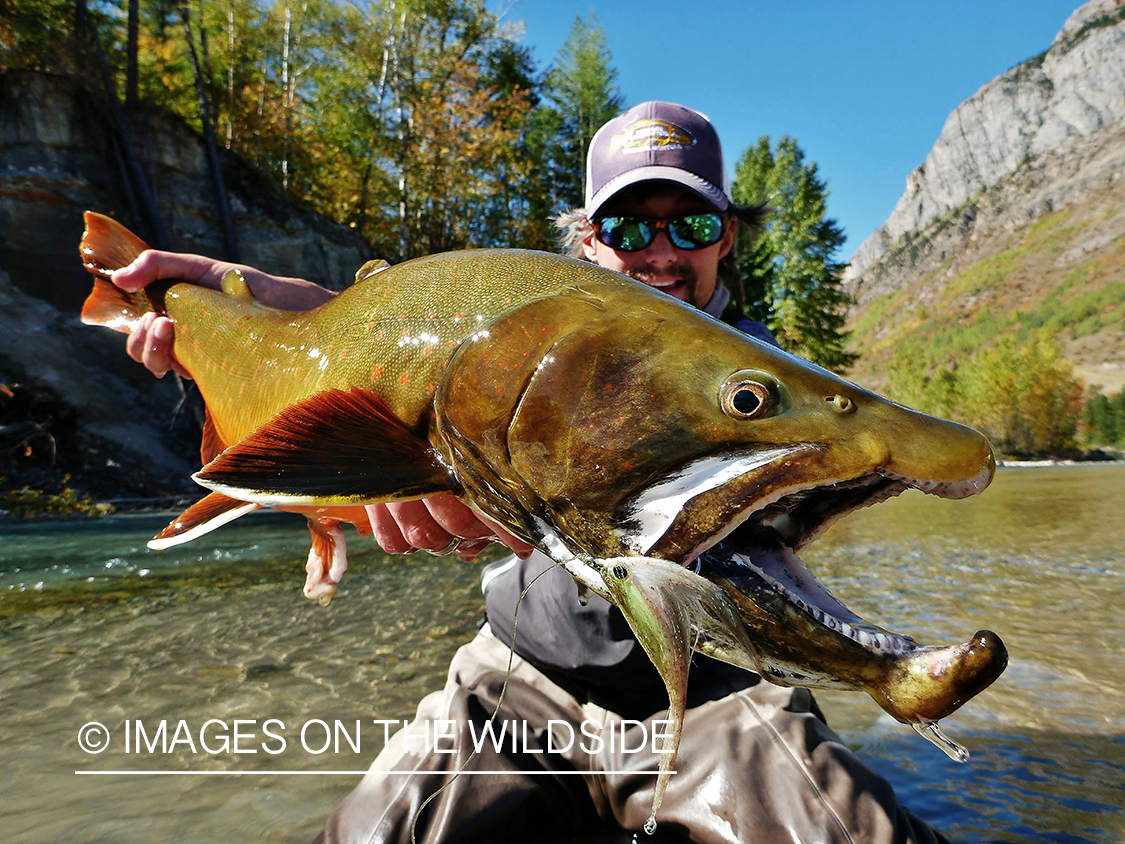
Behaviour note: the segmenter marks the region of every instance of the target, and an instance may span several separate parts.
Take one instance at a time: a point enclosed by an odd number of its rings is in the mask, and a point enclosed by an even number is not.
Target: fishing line
[[[513,614],[511,642],[505,676],[494,710],[488,721],[489,726],[494,724],[501,708],[510,678],[512,673],[515,654],[514,650],[520,605],[530,589],[541,578],[553,569],[562,565],[559,561],[554,563],[534,577],[522,590],[517,600]],[[452,777],[428,797],[419,807],[411,823],[411,844],[417,844],[416,835],[416,825],[421,814],[430,802],[456,781],[468,765],[479,752],[474,748],[454,773]]]

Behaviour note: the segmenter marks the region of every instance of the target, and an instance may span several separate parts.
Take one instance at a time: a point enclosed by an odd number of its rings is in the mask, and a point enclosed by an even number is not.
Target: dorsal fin
[[[455,491],[457,483],[427,440],[404,425],[373,392],[359,388],[348,391],[334,389],[317,394],[290,407],[229,448],[192,477],[203,486],[241,500],[274,506],[358,504],[411,499]]]
[[[389,268],[390,264],[386,260],[379,259],[369,261],[364,264],[356,271],[355,278],[355,284],[365,280]]]

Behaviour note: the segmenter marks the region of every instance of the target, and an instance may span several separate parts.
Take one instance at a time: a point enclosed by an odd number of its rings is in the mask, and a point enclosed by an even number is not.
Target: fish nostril
[[[825,401],[833,405],[833,409],[842,414],[846,414],[854,412],[857,408],[856,403],[847,397],[838,394],[826,397]]]

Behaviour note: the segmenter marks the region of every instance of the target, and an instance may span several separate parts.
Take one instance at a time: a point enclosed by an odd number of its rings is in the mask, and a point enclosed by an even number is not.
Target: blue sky
[[[673,100],[707,113],[720,132],[729,168],[761,135],[794,137],[830,187],[829,214],[842,226],[848,239],[838,258],[845,259],[887,218],[904,189],[906,175],[924,160],[951,111],[991,79],[1047,48],[1079,0],[912,0],[853,2],[846,0],[712,0],[708,2],[615,0],[593,4],[579,0],[498,0],[489,4],[495,10],[507,9],[506,19],[526,22],[523,43],[531,47],[541,70],[554,60],[575,19],[594,12],[607,37],[626,105],[653,99]]]

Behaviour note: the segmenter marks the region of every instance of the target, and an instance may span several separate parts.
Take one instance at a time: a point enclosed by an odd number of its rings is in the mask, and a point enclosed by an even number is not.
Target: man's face
[[[732,220],[721,239],[711,246],[694,250],[680,249],[673,245],[665,230],[658,231],[652,244],[637,253],[615,250],[601,243],[592,232],[583,242],[584,253],[590,262],[628,275],[674,297],[700,308],[705,306],[716,289],[719,262],[732,248],[736,228]],[[599,216],[635,216],[661,219],[690,214],[714,212],[715,208],[693,192],[674,184],[662,182],[637,184],[620,192],[599,209]]]

